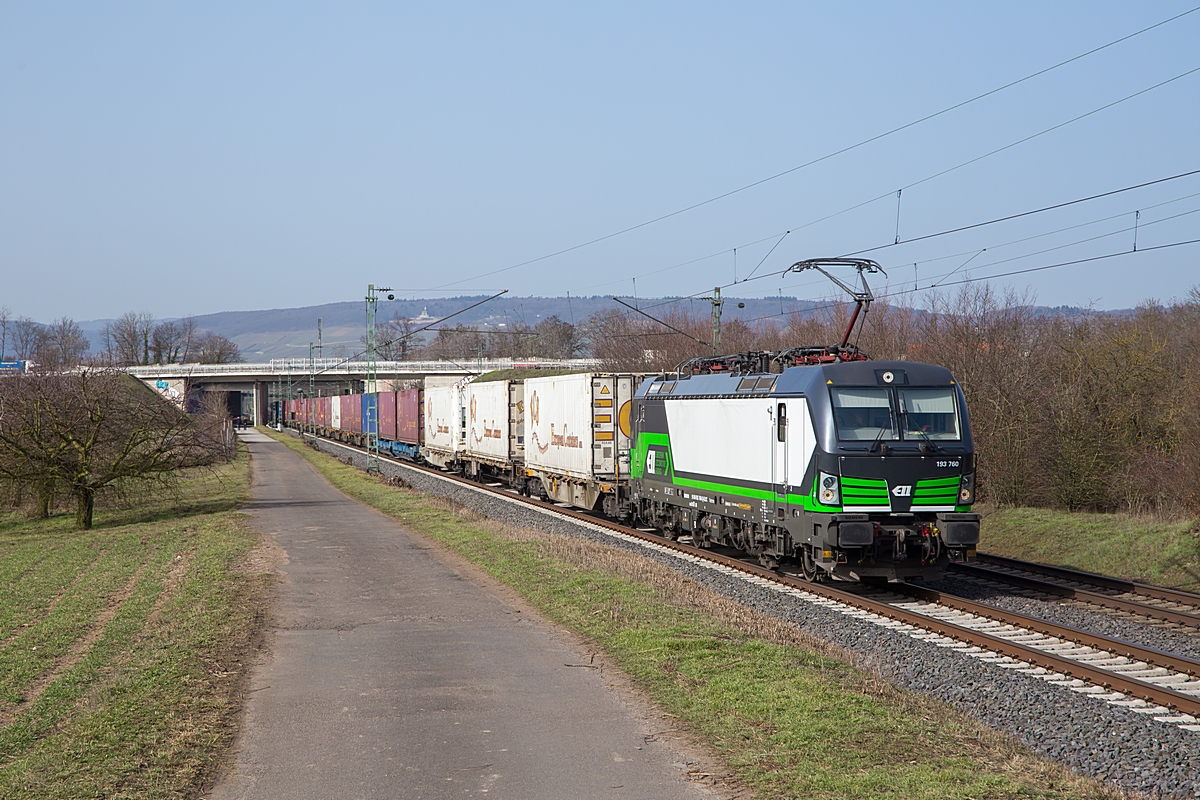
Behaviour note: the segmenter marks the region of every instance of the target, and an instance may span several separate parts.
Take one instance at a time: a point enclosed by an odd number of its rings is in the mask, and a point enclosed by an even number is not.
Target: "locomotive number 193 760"
[[[942,460],[936,462],[937,468],[957,468],[961,465],[959,460]]]

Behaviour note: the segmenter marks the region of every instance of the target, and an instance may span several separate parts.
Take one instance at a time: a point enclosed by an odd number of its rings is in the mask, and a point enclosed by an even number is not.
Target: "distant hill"
[[[365,301],[332,303],[298,308],[221,312],[194,317],[200,328],[221,334],[235,341],[248,361],[263,361],[275,358],[308,358],[309,343],[317,341],[317,320],[321,318],[324,356],[341,356],[357,351],[365,329]],[[446,325],[461,323],[473,327],[498,327],[520,321],[532,326],[551,316],[579,324],[598,311],[620,308],[609,296],[573,297],[510,297],[506,295],[452,318]],[[487,295],[440,298],[380,300],[377,317],[381,322],[396,317],[414,319],[420,324],[434,323],[485,299]],[[722,319],[763,319],[826,304],[822,301],[799,300],[789,296],[769,298],[742,298],[726,296]],[[92,342],[93,351],[103,348],[101,331],[108,320],[90,320],[79,323]],[[1062,306],[1035,308],[1038,315],[1073,316],[1089,313],[1085,308]],[[690,299],[677,302],[697,314],[708,315],[710,306],[707,300]],[[641,298],[637,304],[657,316],[665,312],[661,305],[666,298]],[[1102,313],[1123,315],[1132,312],[1126,309]]]
[[[298,308],[213,313],[194,317],[199,327],[227,336],[237,343],[247,360],[256,361],[278,358],[308,358],[309,342],[317,341],[317,319],[322,319],[322,338],[325,356],[336,356],[356,351],[365,330],[365,301],[332,303]],[[484,327],[497,327],[521,321],[533,326],[552,315],[569,322],[581,323],[592,313],[621,307],[608,296],[576,297],[511,297],[505,296],[453,317],[445,323]],[[377,316],[380,322],[396,317],[413,319],[422,324],[434,323],[485,299],[487,295],[443,298],[380,300]],[[817,304],[787,296],[772,298],[724,298],[723,319],[758,318]],[[683,301],[698,313],[709,314],[710,304],[702,300]],[[662,302],[662,298],[646,298],[639,301],[640,306],[647,307]],[[102,328],[103,321],[96,321],[95,330]],[[738,303],[745,303],[745,309],[737,309]]]

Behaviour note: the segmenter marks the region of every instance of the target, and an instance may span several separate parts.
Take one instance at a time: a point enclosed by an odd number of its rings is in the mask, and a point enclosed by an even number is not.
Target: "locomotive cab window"
[[[869,387],[857,388],[832,388],[831,392],[835,421],[840,439],[852,441],[895,441],[900,437],[893,421],[890,389]]]
[[[901,439],[912,442],[960,441],[962,437],[956,391],[951,387],[855,387],[851,388],[831,388],[831,394],[839,439],[846,441],[896,441]]]
[[[786,404],[780,402],[777,407],[776,425],[777,427],[777,441],[782,442],[786,441],[787,420],[786,411]]]
[[[905,439],[919,439],[926,438],[936,441],[958,441],[961,435],[956,405],[956,393],[949,387],[933,388],[897,388],[899,410]]]

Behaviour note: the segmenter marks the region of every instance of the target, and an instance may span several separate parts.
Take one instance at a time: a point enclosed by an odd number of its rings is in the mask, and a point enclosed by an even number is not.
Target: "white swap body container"
[[[572,375],[526,379],[524,388],[526,407],[526,437],[525,460],[527,468],[550,474],[564,475],[587,480],[598,478],[608,480],[628,477],[629,461],[628,415],[630,402],[641,378],[631,374],[584,373]],[[620,423],[622,411],[626,422]]]
[[[465,454],[467,458],[505,466],[523,461],[525,428],[524,413],[524,386],[518,381],[472,382],[465,387],[463,402],[466,409]]]
[[[429,460],[436,464],[443,465],[455,460],[463,445],[463,428],[462,387],[455,385],[427,387],[424,392],[425,412],[425,434],[424,445],[429,455]]]
[[[337,430],[341,430],[341,397],[336,395],[330,398],[330,428]]]

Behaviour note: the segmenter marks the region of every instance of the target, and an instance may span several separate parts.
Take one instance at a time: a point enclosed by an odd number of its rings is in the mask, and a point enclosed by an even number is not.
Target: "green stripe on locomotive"
[[[842,506],[821,504],[817,499],[817,489],[815,477],[808,495],[789,493],[785,495],[752,487],[721,482],[680,477],[674,473],[669,434],[652,432],[640,432],[631,453],[630,474],[633,479],[653,479],[662,481],[676,487],[696,489],[714,493],[758,500],[766,500],[798,506],[810,511],[827,513],[841,511]],[[667,469],[666,473],[650,476],[645,473],[646,458],[652,446],[667,453]]]
[[[890,502],[889,488],[886,480],[843,477],[839,478],[843,505],[823,505],[817,498],[818,487],[815,475],[808,494],[789,493],[785,496],[772,491],[723,482],[680,477],[675,474],[669,434],[648,432],[641,432],[631,453],[630,475],[638,480],[652,478],[674,486],[751,499],[778,502],[800,507],[807,511],[819,513],[835,513],[841,511],[852,511],[856,508],[888,506]],[[952,507],[957,511],[970,511],[971,506],[957,504],[961,476],[956,475],[943,478],[919,479],[914,488],[912,507],[917,510],[925,506]],[[652,447],[665,453],[665,463],[656,461],[656,465],[662,464],[663,471],[653,476],[645,475],[646,456]]]

